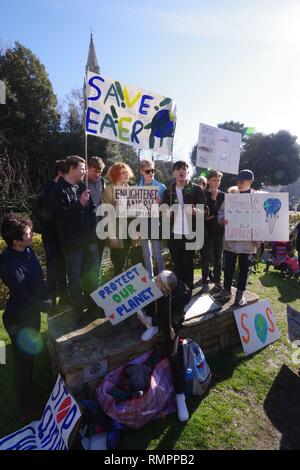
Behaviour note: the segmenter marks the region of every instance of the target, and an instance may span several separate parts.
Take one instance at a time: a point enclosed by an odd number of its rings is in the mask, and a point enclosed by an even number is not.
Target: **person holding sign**
[[[166,270],[162,270],[155,279],[155,283],[164,295],[144,308],[146,315],[139,311],[138,317],[147,328],[141,339],[145,341],[150,340],[161,329],[164,334],[164,344],[167,356],[169,360],[173,379],[176,396],[179,421],[188,421],[189,415],[186,405],[184,391],[185,387],[184,370],[182,347],[179,341],[179,331],[184,320],[184,307],[189,302],[191,295],[191,290],[181,281],[177,277],[172,271]]]
[[[230,299],[232,295],[231,290],[236,263],[238,258],[239,268],[239,272],[237,282],[237,290],[234,304],[237,306],[243,306],[247,304],[244,294],[246,287],[252,258],[257,250],[258,242],[254,241],[228,241],[224,240],[224,289],[214,297],[218,301],[226,301]],[[247,169],[240,171],[237,177],[237,186],[227,192],[238,192],[242,194],[252,193],[256,192],[251,187],[254,180],[254,173],[250,170]],[[224,226],[227,222],[224,218],[224,202],[220,209],[218,218],[220,223]]]
[[[159,233],[159,217],[149,217],[148,232],[148,237],[146,238],[141,237],[141,244],[145,266],[149,274],[150,278],[154,277],[152,256],[154,256],[157,264],[158,272],[162,271],[164,268],[164,262],[162,254],[162,244],[160,239],[151,239],[151,228]],[[166,186],[158,181],[154,177],[155,173],[154,162],[146,159],[140,162],[140,171],[141,177],[139,182],[139,186],[153,186],[158,188],[158,195],[157,202],[159,205],[166,189]]]
[[[118,217],[116,212],[116,219],[113,221],[108,220],[108,244],[110,248],[110,255],[112,263],[114,267],[114,276],[116,276],[123,272],[128,258],[130,255],[133,266],[139,262],[138,256],[133,248],[138,246],[136,240],[131,240],[128,236],[128,230],[127,223],[130,219]],[[109,168],[107,175],[112,184],[107,186],[103,192],[102,199],[102,204],[110,204],[117,210],[117,202],[115,190],[116,187],[125,186],[129,186],[128,181],[135,176],[134,175],[131,168],[126,164],[122,162],[117,162]]]
[[[202,266],[202,276],[203,284],[202,293],[209,293],[209,285],[208,281],[209,277],[209,265],[213,259],[213,271],[215,288],[222,289],[221,280],[222,262],[223,246],[224,226],[218,223],[218,211],[224,201],[224,193],[219,190],[219,188],[223,174],[218,171],[210,170],[207,176],[208,188],[205,193],[207,198],[207,203],[210,209],[210,214],[205,219],[205,237],[203,249],[201,250]]]

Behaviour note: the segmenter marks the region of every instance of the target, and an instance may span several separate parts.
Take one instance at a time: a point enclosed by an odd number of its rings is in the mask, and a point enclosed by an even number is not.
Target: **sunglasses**
[[[152,174],[150,173],[155,174],[156,170],[154,169],[148,169],[143,171],[147,174]]]

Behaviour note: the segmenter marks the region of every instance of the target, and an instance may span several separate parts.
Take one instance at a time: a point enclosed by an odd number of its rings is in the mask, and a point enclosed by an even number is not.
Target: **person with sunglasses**
[[[145,267],[152,279],[154,276],[152,256],[155,260],[157,265],[158,273],[165,269],[162,251],[162,244],[160,239],[151,239],[151,225],[155,224],[159,226],[159,217],[149,217],[148,232],[148,238],[141,238],[141,244]],[[157,204],[159,205],[162,200],[166,187],[164,184],[156,180],[154,176],[155,174],[154,161],[144,159],[140,163],[140,176],[139,186],[155,186],[158,190]]]

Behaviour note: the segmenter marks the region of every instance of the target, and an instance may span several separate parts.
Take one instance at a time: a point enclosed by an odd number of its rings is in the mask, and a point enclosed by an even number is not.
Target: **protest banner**
[[[80,410],[75,400],[69,393],[60,375],[59,374],[56,383],[42,415],[40,421],[35,421],[10,435],[0,439],[0,450],[67,450],[70,435],[81,416]]]
[[[287,305],[287,310],[286,308],[287,316],[288,332],[288,336],[289,340],[293,342],[293,341],[300,340],[300,312],[295,309],[289,305]]]
[[[126,271],[122,274],[114,278],[90,294],[96,304],[104,309],[105,314],[113,325],[116,325],[147,305],[162,296],[163,294],[153,281],[150,280],[149,275],[140,262]]]
[[[86,97],[87,101],[85,133],[133,146],[139,149],[151,150],[167,156],[171,156],[176,120],[175,105],[171,98],[166,97],[141,89],[130,86],[101,76],[89,71],[87,76],[86,87]]]
[[[249,194],[233,193],[231,194],[225,194],[225,218],[228,222],[225,227],[225,240],[240,241],[244,240],[261,241],[289,241],[289,222],[288,193],[253,193]]]
[[[245,355],[249,355],[275,341],[280,337],[280,333],[276,324],[276,322],[269,300],[267,299],[238,309],[234,311],[235,318]]]
[[[225,173],[237,174],[239,169],[241,139],[242,137],[240,133],[219,128],[200,123],[198,142],[197,148],[196,165],[198,167],[215,169]]]
[[[118,216],[131,218],[140,217],[158,217],[159,213],[159,207],[156,201],[159,191],[158,187],[150,186],[118,186],[114,188],[117,205]]]

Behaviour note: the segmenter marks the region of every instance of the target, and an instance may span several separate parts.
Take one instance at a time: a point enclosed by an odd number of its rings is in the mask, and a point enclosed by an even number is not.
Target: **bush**
[[[37,234],[34,234],[33,239],[33,248],[37,256],[38,257],[43,269],[44,272],[45,270],[45,254],[42,242],[41,235]],[[7,298],[8,292],[7,288],[6,287],[2,281],[0,279],[0,307],[4,305]],[[0,253],[3,253],[2,252],[6,246],[5,242],[1,237],[0,240]]]

